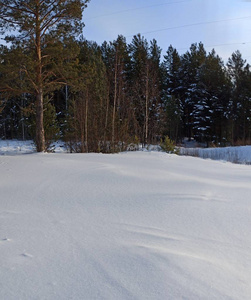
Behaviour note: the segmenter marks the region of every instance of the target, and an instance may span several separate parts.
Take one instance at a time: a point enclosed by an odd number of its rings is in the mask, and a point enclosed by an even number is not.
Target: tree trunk
[[[108,125],[109,109],[109,93],[110,87],[107,92],[106,107],[105,121],[104,136],[103,140],[104,148],[105,150],[107,147],[106,139],[107,137],[107,129]]]
[[[38,94],[37,92],[36,99],[36,144],[37,152],[41,152],[45,151],[45,137],[44,133],[43,116],[43,93],[41,89]]]
[[[44,132],[43,111],[43,93],[42,72],[42,64],[41,43],[41,32],[40,23],[41,25],[40,18],[40,2],[36,7],[36,60],[37,58],[36,65],[36,86],[37,84],[36,93],[36,144],[37,152],[41,152],[45,151],[45,137]]]
[[[86,101],[85,112],[85,143],[86,151],[88,154],[88,110],[89,94],[87,89]]]
[[[115,66],[114,83],[114,98],[112,120],[112,148],[113,154],[115,151],[115,123],[116,109],[117,91],[117,72],[118,64],[117,53],[116,51]]]
[[[145,103],[145,144],[149,143],[148,142],[148,131],[149,115],[149,66],[147,62],[146,71],[146,86]]]
[[[247,145],[246,144],[246,113],[244,108],[243,124],[243,146]]]

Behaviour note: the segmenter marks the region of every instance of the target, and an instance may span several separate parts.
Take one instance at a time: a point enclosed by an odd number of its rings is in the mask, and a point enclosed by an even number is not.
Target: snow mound
[[[1,281],[0,299],[13,300],[40,299],[55,300],[102,299],[113,300],[150,299],[154,300],[173,299],[238,299],[247,300],[251,299],[251,234],[251,170],[249,166],[232,164],[155,152],[139,151],[112,155],[94,154],[32,154],[28,155],[0,156],[0,249]]]

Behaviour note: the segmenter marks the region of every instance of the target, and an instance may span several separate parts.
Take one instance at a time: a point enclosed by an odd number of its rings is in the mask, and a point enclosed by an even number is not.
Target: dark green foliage
[[[211,143],[222,146],[242,140],[243,144],[247,143],[250,137],[250,73],[250,66],[246,65],[239,52],[234,53],[228,64],[227,70],[221,60],[214,50],[207,54],[205,51],[202,43],[198,44],[193,44],[188,52],[181,56],[179,56],[176,50],[171,45],[168,50],[163,65],[166,70],[164,84],[164,95],[167,125],[164,132],[166,132],[176,140],[182,140],[183,137],[193,138],[208,145]]]
[[[80,42],[79,64],[77,70],[77,79],[72,86],[70,90],[70,102],[69,109],[67,113],[67,121],[64,133],[64,138],[71,152],[90,152],[107,151],[104,141],[105,132],[107,131],[106,124],[107,83],[106,76],[106,70],[102,59],[100,47],[96,43],[92,43],[87,41]]]
[[[231,100],[229,104],[229,117],[231,125],[231,135],[233,144],[238,143],[244,144],[248,141],[250,141],[251,134],[250,130],[251,126],[251,72],[250,67],[242,57],[241,53],[238,51],[236,51],[229,60],[227,65],[229,74],[232,81],[232,85]]]
[[[182,142],[185,136],[207,145],[247,144],[251,137],[251,78],[250,67],[241,56],[240,51],[234,52],[226,67],[214,50],[207,54],[202,43],[192,45],[184,55],[179,55],[176,49],[170,46],[161,64],[161,51],[155,39],[149,42],[139,34],[135,36],[129,45],[122,35],[110,43],[104,42],[101,46],[83,39],[77,41],[67,35],[56,37],[53,30],[47,35],[42,50],[43,56],[43,96],[45,100],[43,104],[45,149],[60,136],[65,142],[70,152],[96,152],[111,153],[139,148],[135,144],[159,144],[162,136],[169,136],[160,144],[167,151],[174,151],[174,144]],[[0,77],[1,81],[0,104],[0,133],[2,138],[37,138],[35,134],[36,96],[36,85],[31,85],[35,78],[34,68],[36,60],[31,45],[26,43],[13,43],[10,48],[0,47]]]
[[[161,50],[158,46],[156,40],[150,41],[150,46],[145,38],[139,34],[133,37],[132,43],[129,46],[129,52],[131,60],[129,74],[129,84],[130,96],[134,109],[135,129],[135,133],[140,139],[141,143],[145,144],[152,143],[156,143],[158,137],[161,133],[161,120],[162,122],[161,114],[163,106],[162,105],[161,91],[162,87],[162,74],[160,64],[160,60]]]

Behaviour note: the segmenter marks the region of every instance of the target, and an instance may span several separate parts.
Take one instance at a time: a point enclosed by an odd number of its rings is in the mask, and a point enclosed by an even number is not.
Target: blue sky
[[[192,43],[203,42],[208,53],[213,47],[225,63],[235,50],[239,49],[246,60],[251,64],[251,0],[136,0],[91,0],[84,12],[84,20],[85,24],[84,35],[86,39],[95,41],[100,45],[104,40],[111,41],[116,39],[119,34],[125,35],[129,44],[134,34],[140,33],[149,41],[155,38],[162,49],[162,54],[164,54],[171,43],[181,54],[188,50]]]

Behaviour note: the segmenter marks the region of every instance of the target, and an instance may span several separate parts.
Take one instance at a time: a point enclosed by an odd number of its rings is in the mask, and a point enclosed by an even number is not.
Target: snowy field
[[[237,146],[239,147],[235,147],[213,148],[180,148],[180,154],[182,155],[186,155],[198,157],[206,159],[211,159],[215,160],[228,161],[233,163],[246,164],[251,165],[251,146]]]
[[[0,156],[0,299],[8,300],[47,299],[45,300],[94,299],[120,300],[143,299],[161,300],[166,299],[234,299],[251,300],[251,167],[247,166],[189,157],[172,155],[159,152],[134,152],[110,155],[96,154],[16,154],[28,152],[23,148],[13,155],[13,150]]]

